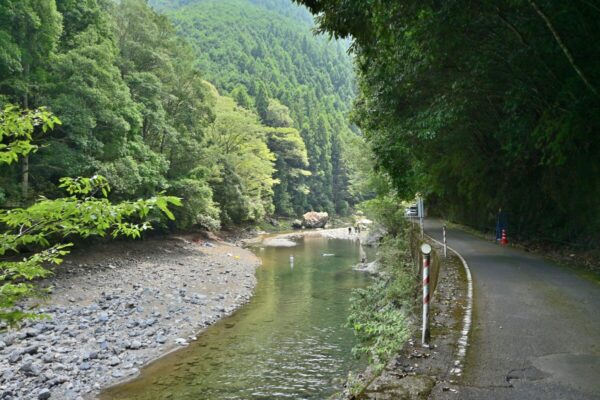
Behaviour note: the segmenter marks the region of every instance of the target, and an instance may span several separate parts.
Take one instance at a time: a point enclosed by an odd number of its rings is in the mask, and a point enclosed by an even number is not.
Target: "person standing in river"
[[[348,227],[348,234],[351,235],[352,233],[352,227]]]

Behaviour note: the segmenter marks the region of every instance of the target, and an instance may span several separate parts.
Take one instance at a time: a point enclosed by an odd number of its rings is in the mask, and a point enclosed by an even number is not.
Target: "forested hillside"
[[[353,91],[351,63],[340,44],[313,37],[310,31],[310,16],[304,9],[280,1],[228,2],[201,2],[173,12],[169,17],[158,14],[143,0],[91,0],[83,2],[67,0],[10,0],[0,4],[0,104],[15,104],[23,109],[44,106],[63,122],[45,134],[36,130],[33,138],[38,150],[0,172],[0,204],[6,208],[29,203],[39,195],[53,197],[62,194],[57,185],[61,177],[104,175],[112,187],[111,198],[117,200],[135,199],[163,192],[183,198],[183,206],[174,210],[177,227],[186,228],[196,225],[215,230],[218,226],[258,222],[268,215],[296,215],[312,209],[344,213],[352,200],[347,190],[347,168],[342,157],[345,139],[352,135],[345,118]]]
[[[311,32],[312,21],[307,11],[286,0],[197,0],[165,1],[156,0],[151,2],[173,19],[180,36],[190,41],[197,59],[196,65],[219,90],[234,97],[239,105],[257,111],[263,123],[272,127],[293,127],[299,130],[307,148],[310,175],[304,174],[275,186],[275,206],[278,214],[293,215],[309,209],[321,210],[345,214],[352,199],[348,191],[348,167],[344,160],[344,148],[354,135],[350,129],[347,116],[354,94],[352,63],[342,42],[329,41],[324,37],[315,37]]]
[[[376,154],[378,163],[388,174],[401,194],[409,198],[419,191],[428,198],[431,209],[455,220],[481,228],[492,228],[499,207],[509,213],[509,233],[529,238],[568,241],[585,241],[596,247],[600,225],[600,139],[600,59],[597,45],[600,33],[600,9],[596,2],[532,0],[504,2],[453,2],[395,1],[342,2],[326,0],[300,0],[319,16],[320,29],[344,38],[352,38],[359,73],[360,91],[356,109],[356,121],[365,132]]]

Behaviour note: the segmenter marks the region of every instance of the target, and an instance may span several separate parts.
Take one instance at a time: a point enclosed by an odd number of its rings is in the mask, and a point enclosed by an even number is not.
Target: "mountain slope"
[[[316,36],[311,32],[312,22],[305,9],[283,0],[185,0],[168,2],[156,0],[151,2],[157,9],[165,11],[173,21],[179,34],[192,44],[199,69],[223,93],[230,93],[237,99],[250,95],[248,107],[255,107],[265,124],[273,126],[273,122],[266,116],[268,107],[275,108],[291,117],[291,125],[300,131],[307,148],[311,174],[296,187],[276,188],[276,199],[282,196],[291,199],[290,205],[275,204],[278,213],[292,215],[311,209],[345,213],[352,200],[347,191],[347,174],[343,156],[345,137],[352,135],[346,115],[350,108],[354,93],[352,64],[343,43]],[[276,99],[283,104],[283,109],[272,101]]]

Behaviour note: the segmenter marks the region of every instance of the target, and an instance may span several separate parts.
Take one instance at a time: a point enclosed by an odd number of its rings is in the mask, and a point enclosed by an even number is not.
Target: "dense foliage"
[[[111,182],[113,199],[134,199],[166,190],[185,196],[185,210],[191,212],[192,205],[204,205],[193,212],[199,215],[211,214],[212,201],[210,187],[196,171],[201,148],[202,133],[214,118],[210,102],[208,88],[194,67],[185,44],[177,37],[167,19],[159,16],[142,0],[124,1],[117,5],[110,1],[37,0],[33,1],[7,1],[0,4],[1,35],[6,38],[2,47],[10,49],[0,61],[0,100],[16,103],[26,108],[44,105],[62,120],[62,124],[49,134],[41,137],[34,133],[33,141],[39,146],[39,151],[23,160],[20,164],[0,172],[1,189],[0,198],[7,207],[29,203],[37,193],[52,197],[60,195],[58,184],[61,177],[104,175]]]
[[[352,93],[352,67],[342,46],[310,35],[310,15],[303,8],[278,0],[246,2],[178,2],[193,3],[170,16],[177,20],[179,36],[169,17],[158,14],[143,0],[86,0],[9,0],[0,4],[0,104],[15,103],[26,109],[45,106],[63,121],[48,135],[31,137],[40,149],[0,172],[0,204],[10,207],[30,203],[37,194],[60,196],[59,181],[61,177],[104,175],[112,185],[111,199],[118,200],[135,199],[164,191],[183,198],[183,207],[174,210],[178,227],[202,226],[213,230],[225,225],[257,222],[269,214],[296,215],[312,208],[345,213],[352,198],[348,193],[346,167],[342,156],[345,138],[352,135],[344,119]],[[185,21],[203,21],[196,30]],[[221,94],[208,81],[214,81]]]
[[[398,191],[408,198],[421,191],[437,211],[451,218],[479,227],[492,226],[495,213],[500,208],[509,212],[509,232],[530,237],[596,241],[600,225],[600,142],[597,138],[600,125],[600,60],[597,43],[600,35],[600,7],[589,1],[516,0],[502,3],[485,1],[368,1],[299,0],[318,15],[320,29],[339,37],[353,37],[352,50],[356,56],[360,90],[354,117],[365,132],[376,154],[378,165],[388,171]]]
[[[173,215],[168,208],[169,204],[181,205],[178,198],[160,195],[146,200],[126,201],[114,205],[107,198],[110,186],[104,177],[96,176],[90,178],[61,178],[60,185],[69,196],[55,199],[40,198],[28,207],[0,211],[0,226],[5,228],[0,234],[0,321],[13,325],[26,318],[32,318],[37,315],[19,308],[19,301],[28,296],[39,293],[31,281],[51,274],[48,265],[60,263],[72,245],[62,239],[78,236],[84,237],[103,236],[109,233],[113,236],[139,237],[142,232],[150,228],[149,215],[153,209],[160,210],[172,219]],[[38,149],[30,142],[35,129],[46,132],[61,122],[47,110],[22,111],[13,106],[6,106],[0,113],[0,166],[4,167],[16,161],[20,157],[26,157]]]
[[[343,42],[329,41],[321,36],[315,37],[311,32],[312,20],[308,12],[286,0],[185,0],[170,2],[156,0],[150,2],[172,17],[180,35],[190,40],[199,66],[206,76],[222,93],[230,93],[240,106],[256,110],[263,124],[273,127],[293,127],[299,131],[306,146],[309,164],[307,170],[311,173],[296,177],[293,181],[282,180],[280,187],[276,186],[275,207],[278,214],[291,215],[302,213],[309,209],[345,214],[355,199],[348,191],[348,168],[345,152],[355,134],[351,131],[346,115],[354,95],[352,66]]]

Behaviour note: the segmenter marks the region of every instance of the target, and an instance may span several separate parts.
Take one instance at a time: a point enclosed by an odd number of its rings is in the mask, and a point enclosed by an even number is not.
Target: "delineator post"
[[[428,348],[430,339],[429,320],[429,304],[430,300],[429,285],[429,275],[430,259],[431,247],[428,243],[421,244],[421,251],[423,254],[423,313],[422,320],[423,318],[422,330],[422,345]]]
[[[443,225],[443,241],[444,253],[444,257],[447,258],[447,236],[446,225]]]

